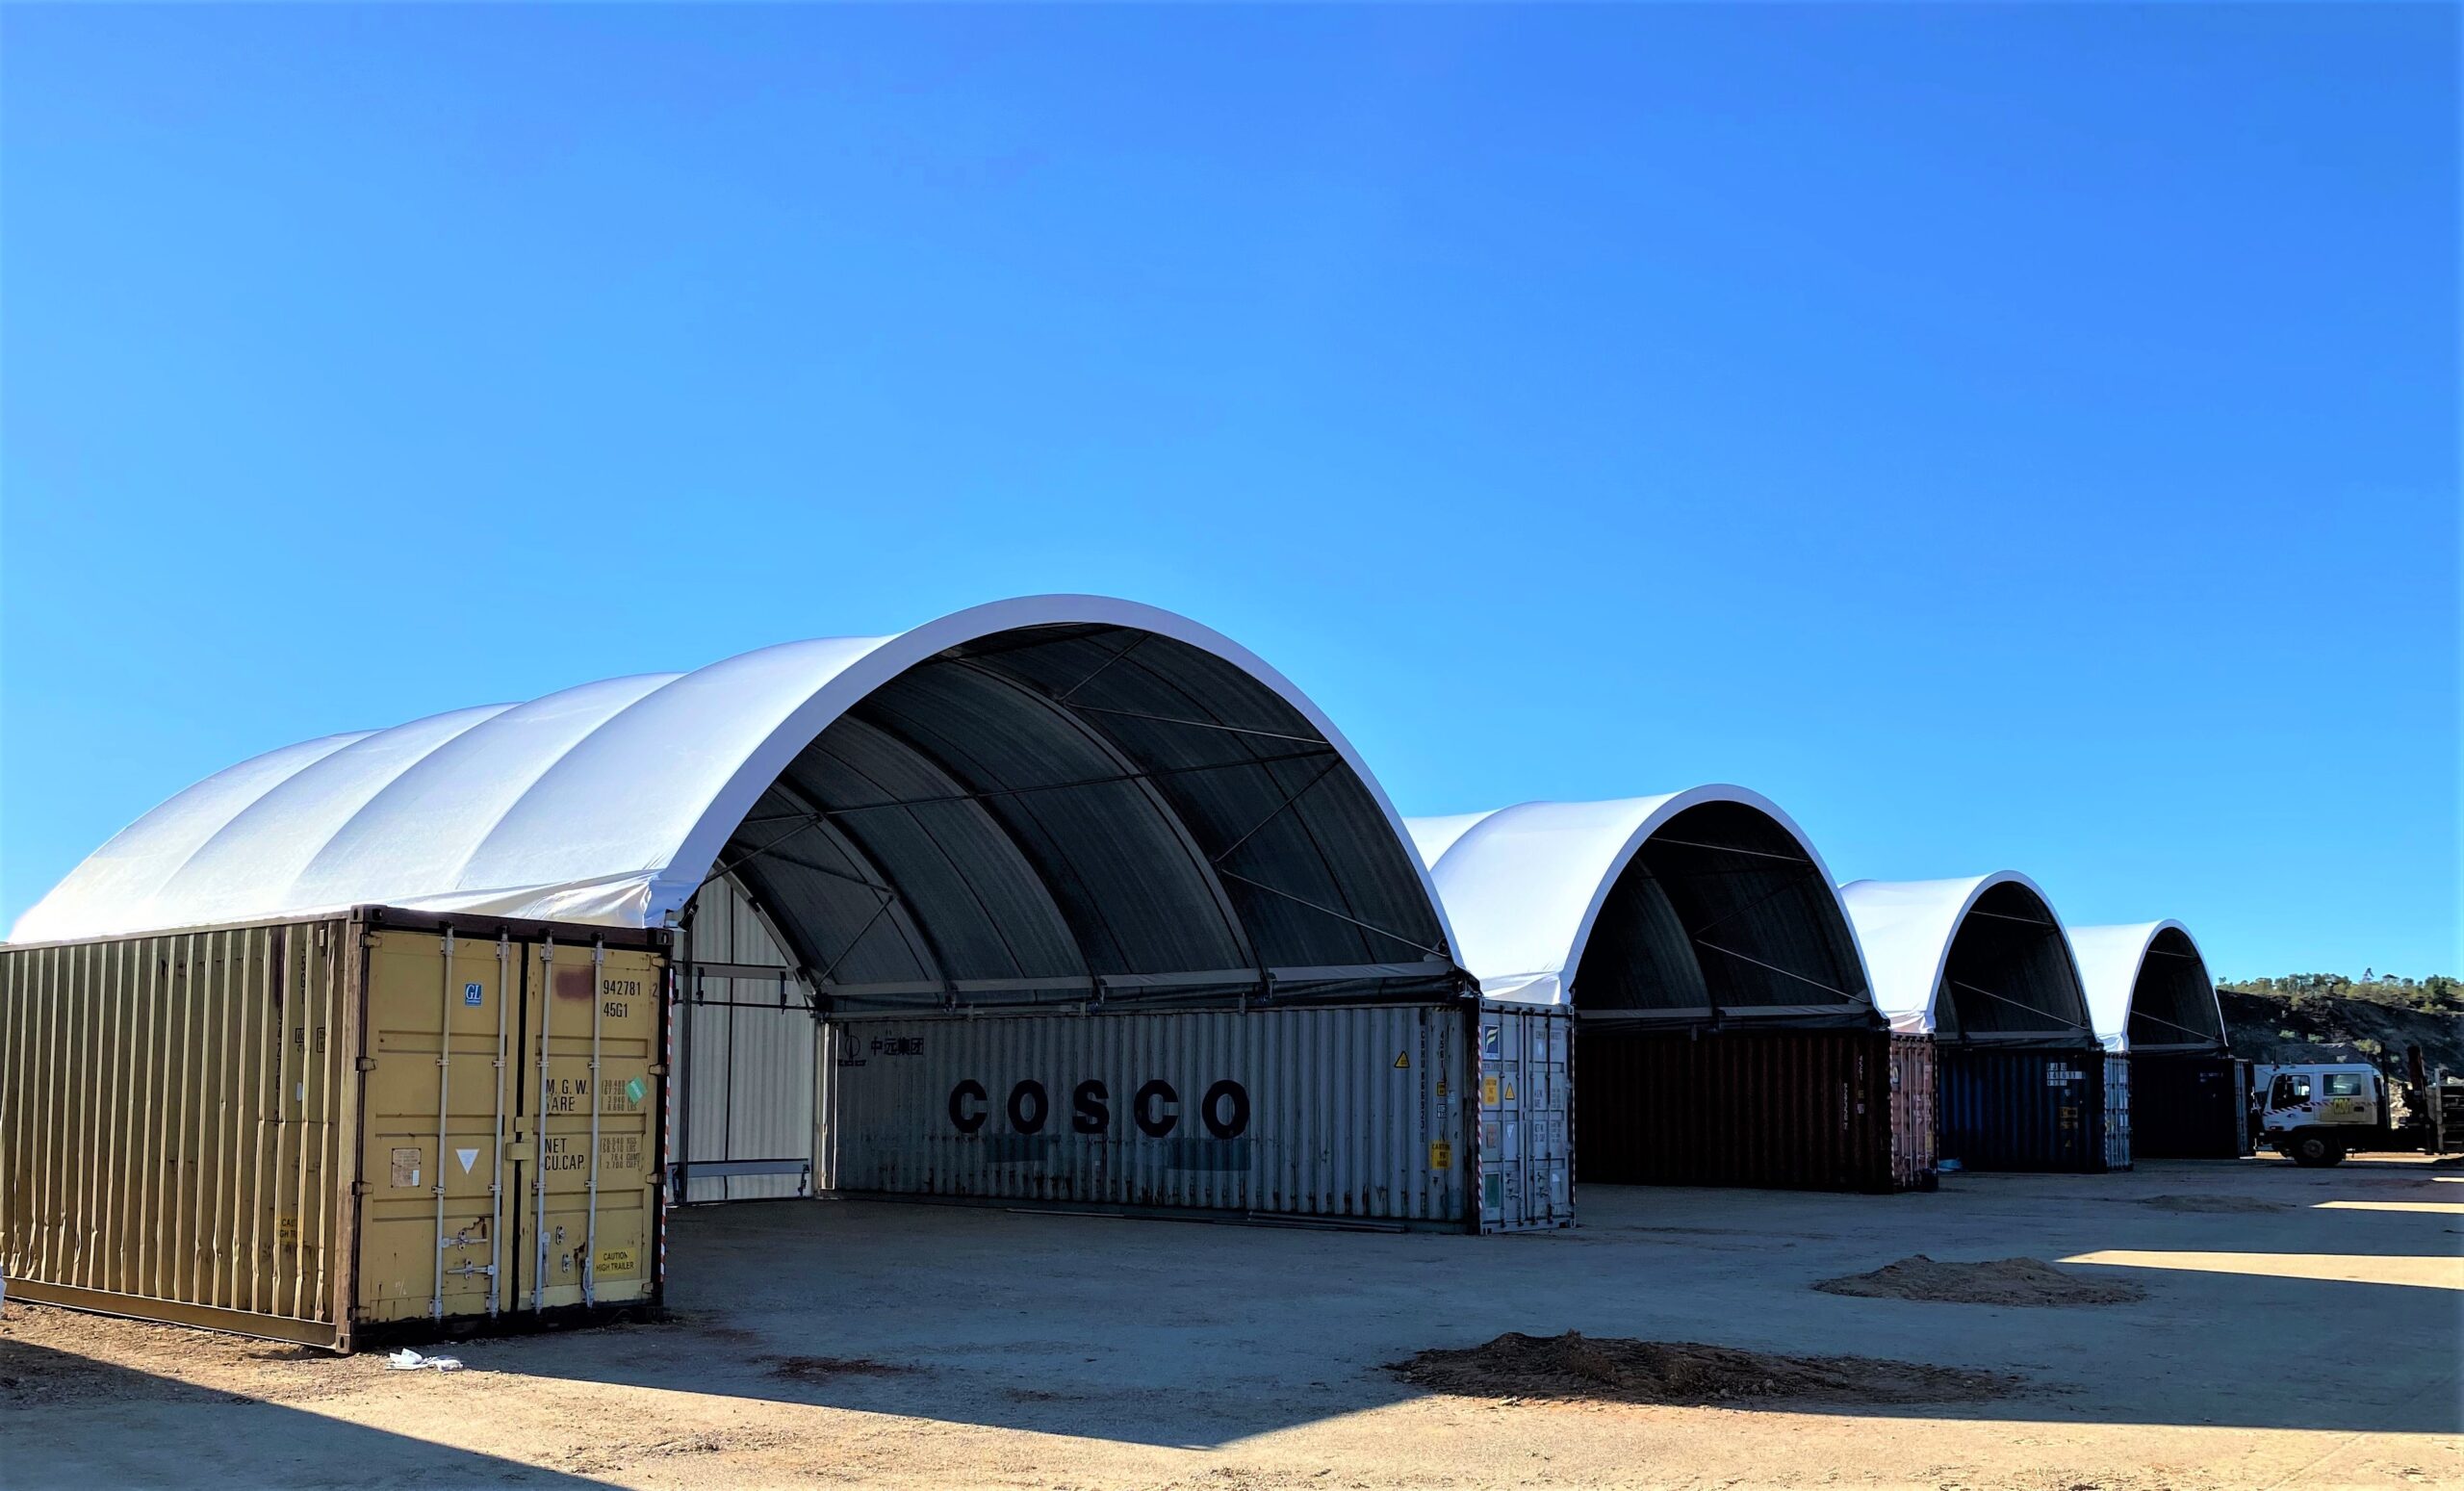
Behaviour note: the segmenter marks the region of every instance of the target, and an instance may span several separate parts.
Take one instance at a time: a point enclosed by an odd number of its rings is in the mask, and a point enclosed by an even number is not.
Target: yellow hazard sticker
[[[1481,1080],[1481,1099],[1484,1104],[1494,1105],[1500,1101],[1500,1079],[1495,1076],[1484,1076]]]
[[[1517,1096],[1513,1085],[1509,1082],[1504,1085],[1503,1095],[1503,1100],[1507,1102],[1513,1102]]]
[[[1451,1169],[1451,1144],[1443,1140],[1430,1142],[1429,1150],[1429,1168],[1434,1170],[1443,1170]]]
[[[603,1248],[598,1251],[594,1272],[601,1275],[630,1274],[636,1272],[636,1261],[634,1251],[629,1248]]]
[[[1407,1052],[1399,1052],[1392,1065],[1395,1069],[1408,1069],[1410,1065]]]

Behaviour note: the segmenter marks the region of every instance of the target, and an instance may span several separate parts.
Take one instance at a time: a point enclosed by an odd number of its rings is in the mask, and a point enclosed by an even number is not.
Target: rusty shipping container
[[[2249,1064],[2228,1056],[2153,1054],[2129,1057],[2133,1101],[2133,1144],[2136,1155],[2144,1158],[2237,1158],[2253,1152],[2248,1123]]]
[[[1558,1012],[1463,1003],[1438,1005],[1283,1007],[1240,1010],[831,1018],[821,1026],[817,1108],[821,1185],[835,1192],[1140,1210],[1192,1210],[1219,1215],[1500,1231],[1572,1225],[1572,1191],[1567,1156],[1568,1020]]]
[[[0,949],[0,1271],[11,1297],[346,1350],[371,1330],[653,1302],[659,1292],[667,935],[362,910],[336,916]]]
[[[2099,1172],[2109,1167],[2105,1123],[2106,1054],[2099,1049],[2037,1050],[1944,1045],[1940,1051],[1941,1085],[1939,1152],[1943,1158],[1979,1170]]]
[[[1874,1192],[1931,1189],[1935,1184],[1935,1050],[1928,1040],[1877,1030],[1735,1031],[1681,1033],[1584,1029],[1577,1057],[1577,1129],[1582,1181],[1616,1184],[1725,1185]]]

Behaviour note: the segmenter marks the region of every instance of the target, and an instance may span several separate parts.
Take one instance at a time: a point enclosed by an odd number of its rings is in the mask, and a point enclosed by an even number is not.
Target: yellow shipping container
[[[0,950],[0,1275],[16,1298],[348,1350],[365,1326],[447,1322],[654,1303],[660,1288],[667,935],[363,909],[346,915]]]

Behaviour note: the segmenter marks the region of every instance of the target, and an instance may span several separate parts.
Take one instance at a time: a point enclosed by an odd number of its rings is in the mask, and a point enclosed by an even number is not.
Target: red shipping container
[[[1930,1040],[1872,1029],[1660,1032],[1592,1028],[1580,1030],[1575,1050],[1577,1183],[1711,1185],[1876,1192],[1932,1189],[1936,1182],[1937,1057]]]

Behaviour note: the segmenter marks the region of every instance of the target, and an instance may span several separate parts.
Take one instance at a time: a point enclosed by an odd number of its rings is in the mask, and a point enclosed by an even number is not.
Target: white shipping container
[[[1222,1214],[1503,1230],[1568,1223],[1563,1015],[1485,1009],[1468,1003],[1176,1012],[837,1017],[822,1025],[817,1104],[821,1186],[832,1191],[1124,1208],[1189,1208]]]
[[[705,887],[694,901],[679,967],[675,1037],[679,1068],[675,1199],[686,1203],[798,1197],[811,1193],[815,1045],[811,992],[757,909],[732,877],[722,877]]]

